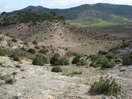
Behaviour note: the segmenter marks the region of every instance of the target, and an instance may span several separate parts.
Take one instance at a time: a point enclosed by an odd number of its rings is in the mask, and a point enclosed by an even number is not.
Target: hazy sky
[[[67,8],[77,6],[83,4],[88,4],[103,3],[110,3],[115,4],[128,5],[132,5],[132,0],[0,0],[0,12],[5,11],[11,11],[21,9],[30,5],[38,6],[39,5],[50,8]]]

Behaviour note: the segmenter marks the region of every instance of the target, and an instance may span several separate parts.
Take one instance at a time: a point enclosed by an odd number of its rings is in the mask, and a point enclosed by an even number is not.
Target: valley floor
[[[90,79],[86,77],[82,77],[72,76],[74,77],[67,76],[63,76],[60,74],[51,72],[51,66],[47,65],[42,67],[40,66],[36,66],[32,65],[30,60],[26,61],[27,60],[22,60],[23,64],[21,64],[21,68],[17,68],[15,67],[18,63],[13,61],[7,57],[0,57],[0,62],[7,66],[6,68],[4,67],[0,67],[0,70],[1,74],[5,75],[7,74],[11,75],[13,72],[17,72],[17,75],[15,76],[16,80],[16,83],[12,85],[6,84],[2,84],[2,86],[0,88],[0,99],[45,99],[118,99],[130,99],[132,98],[131,93],[132,95],[132,66],[128,67],[121,67],[121,69],[125,69],[125,71],[124,72],[120,72],[119,69],[119,67],[117,67],[112,70],[108,70],[108,71],[110,74],[110,75],[114,76],[119,83],[123,85],[123,91],[121,95],[116,98],[112,96],[106,96],[102,95],[96,96],[90,96],[88,92],[90,88],[90,84],[85,84],[88,82],[90,82]],[[96,75],[94,76],[98,79],[101,75]]]

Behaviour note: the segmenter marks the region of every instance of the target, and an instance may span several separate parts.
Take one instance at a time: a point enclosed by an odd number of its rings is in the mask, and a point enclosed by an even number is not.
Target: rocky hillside
[[[33,42],[34,40],[37,41],[38,45],[48,46],[52,46],[54,48],[59,48],[63,49],[61,51],[62,53],[65,52],[65,49],[72,51],[82,52],[84,54],[92,54],[96,53],[100,50],[107,50],[112,47],[115,46],[121,42],[120,38],[115,39],[115,37],[109,36],[107,34],[99,32],[91,31],[85,28],[79,28],[69,25],[62,22],[56,21],[49,22],[51,21],[44,21],[42,22],[36,22],[35,26],[32,22],[27,23],[13,24],[8,26],[4,26],[0,28],[0,32],[3,34],[7,34],[10,35],[15,36],[15,37],[28,42]],[[97,46],[98,48],[98,49],[96,48]],[[90,49],[94,48],[93,49],[93,50]]]
[[[49,56],[53,56],[53,54],[51,54],[42,53],[41,49],[44,49],[44,47],[38,46],[34,41],[34,44],[24,42],[11,36],[0,35],[0,89],[0,98],[3,99],[10,99],[8,98],[15,99],[30,99],[28,98],[35,99],[37,98],[42,99],[105,99],[117,99],[115,98],[122,99],[131,99],[131,89],[132,79],[131,74],[132,66],[130,65],[128,66],[124,65],[123,67],[119,60],[118,62],[115,66],[111,68],[107,68],[101,71],[99,67],[94,68],[88,64],[90,64],[93,56],[85,57],[81,57],[81,60],[79,61],[86,60],[88,61],[83,66],[82,62],[80,65],[76,64],[69,63],[69,65],[64,65],[64,64],[56,66],[57,65],[50,64],[48,60],[43,66],[35,65],[33,65],[33,60],[35,56],[35,55],[40,54],[44,55],[45,57]],[[108,74],[109,76],[113,76],[118,84],[121,85],[121,93],[115,96],[116,95],[103,95],[105,94],[91,95],[90,93],[91,87],[95,81],[99,81],[100,76],[104,76]],[[132,43],[130,42],[123,42],[123,45],[119,46],[116,48],[112,49],[108,52],[100,52],[97,56],[101,57],[105,55],[110,59],[112,60],[112,62],[116,60],[115,56],[120,56],[129,54],[132,52],[131,47],[132,49]],[[53,73],[52,68],[58,67],[62,69],[63,70],[59,73]],[[74,56],[74,53],[73,56],[67,57],[67,59],[72,61]],[[112,85],[118,88],[117,84]],[[48,53],[52,50],[48,47],[49,51]],[[12,54],[19,55],[17,56],[13,56]],[[35,49],[35,51],[34,51],[30,49]],[[108,89],[111,86],[107,86]],[[98,88],[98,87],[95,86],[95,88]],[[103,87],[98,86],[101,88]],[[56,61],[59,59],[55,60]],[[101,58],[100,61],[102,60]]]

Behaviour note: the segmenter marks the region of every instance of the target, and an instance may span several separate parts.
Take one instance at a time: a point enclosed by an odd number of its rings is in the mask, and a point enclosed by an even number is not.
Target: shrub
[[[41,48],[40,53],[45,54],[49,52],[49,50],[47,49],[42,49]]]
[[[55,65],[69,65],[69,59],[68,61],[65,57],[61,58],[59,54],[55,54],[50,60],[50,64]]]
[[[51,71],[54,72],[62,72],[62,69],[60,67],[56,66],[54,67],[53,67]]]
[[[0,37],[0,41],[3,41],[3,37]]]
[[[121,62],[121,60],[120,59],[116,59],[115,62],[116,64],[120,64]]]
[[[14,37],[12,40],[13,42],[17,42],[17,41]]]
[[[28,44],[27,40],[25,43],[24,41],[24,45],[28,45]]]
[[[102,94],[109,95],[116,95],[121,93],[121,86],[116,83],[116,81],[111,77],[110,79],[107,75],[106,77],[101,77],[100,80],[101,81],[95,82],[94,83],[91,87],[90,90],[90,94],[93,95],[98,95]]]
[[[122,62],[123,65],[132,65],[132,54],[128,55],[127,55],[123,57]]]
[[[50,60],[50,64],[55,65],[59,65],[59,57],[60,55],[59,54],[55,54]]]
[[[72,64],[76,64],[79,63],[80,60],[80,56],[78,56],[74,57],[74,59],[72,60]]]
[[[37,40],[36,42],[34,39],[33,44],[37,45]]]
[[[21,66],[19,65],[14,66],[17,68],[21,68]]]
[[[101,69],[111,68],[115,66],[115,64],[110,61],[107,57],[103,55],[104,56],[98,56],[95,61],[95,58],[90,65],[91,66],[95,67],[93,68],[101,67]]]
[[[110,62],[112,59],[116,59],[117,58],[116,55],[112,54],[113,53],[108,53],[106,56]]]
[[[20,61],[20,60],[17,54],[12,54],[10,57],[15,61]]]
[[[16,81],[14,77],[10,77],[10,75],[4,75],[6,76],[1,76],[1,80],[2,80],[6,81],[4,82],[10,84],[14,84]]]
[[[99,51],[98,55],[99,54],[102,55],[106,55],[108,53],[104,51]]]
[[[32,49],[32,48],[27,51],[30,53],[36,54],[34,53],[36,52],[35,49]]]
[[[59,60],[59,65],[69,65],[69,60],[68,60],[64,57]]]
[[[33,59],[32,64],[34,65],[38,65],[43,66],[45,64],[46,60],[42,55],[38,55]]]
[[[87,65],[87,61],[83,59],[79,60],[80,61],[76,64],[77,66],[82,65]]]
[[[0,56],[5,56],[5,55],[4,51],[0,49]]]

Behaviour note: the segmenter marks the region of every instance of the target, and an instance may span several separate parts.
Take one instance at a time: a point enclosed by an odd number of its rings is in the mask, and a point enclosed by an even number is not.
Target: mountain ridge
[[[20,10],[14,11],[11,13],[15,13],[23,11],[30,11],[28,10],[39,13],[51,12],[55,12],[60,16],[65,16],[67,20],[69,20],[70,23],[80,23],[84,25],[93,24],[97,24],[101,22],[101,21],[105,21],[109,26],[109,22],[114,24],[122,25],[127,24],[132,24],[132,15],[131,10],[132,12],[132,6],[126,5],[119,5],[103,3],[100,3],[96,4],[85,4],[75,7],[63,9],[52,9],[46,8],[42,6],[29,6],[25,8]]]

